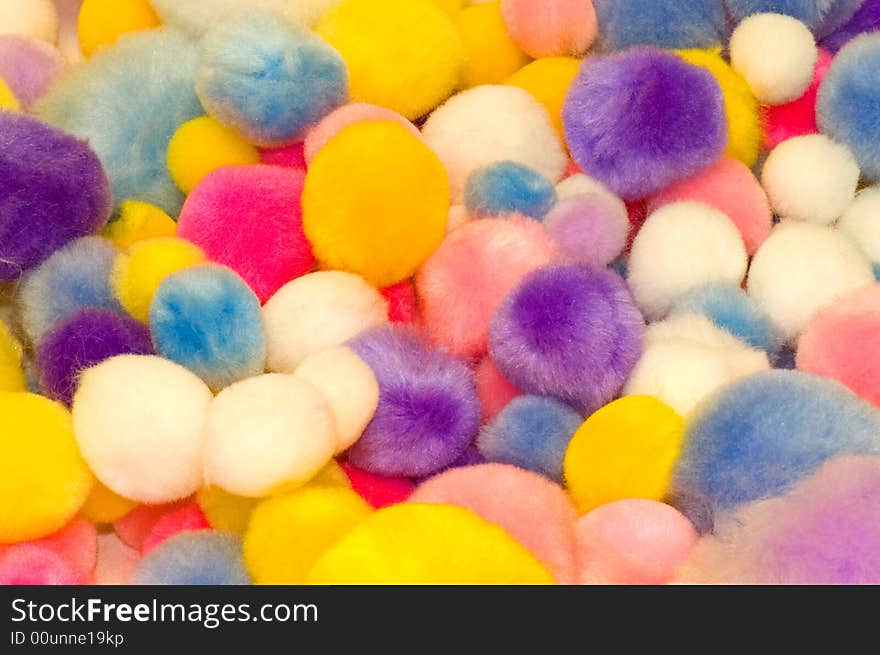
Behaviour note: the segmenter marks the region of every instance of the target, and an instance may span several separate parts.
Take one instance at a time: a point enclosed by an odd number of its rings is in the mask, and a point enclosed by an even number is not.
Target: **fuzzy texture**
[[[639,199],[657,192],[677,181],[695,174],[716,160],[726,149],[728,136],[723,94],[711,72],[689,65],[676,55],[653,48],[637,48],[615,54],[588,58],[569,90],[563,110],[563,121],[570,151],[578,166],[624,199]]]
[[[274,148],[266,148],[258,149],[261,163],[277,166],[305,171],[307,167],[307,163],[305,157],[305,142],[300,142],[291,145]],[[317,126],[309,131],[310,134]]]
[[[713,0],[593,0],[599,21],[600,44],[605,51],[622,50],[635,46],[648,45],[666,48],[707,48],[717,46],[726,42],[728,31],[726,16],[721,2]]]
[[[74,239],[99,231],[109,219],[111,202],[109,183],[100,161],[88,144],[39,120],[16,113],[0,111],[0,178],[4,181],[0,193],[0,282],[16,280],[26,271],[42,263],[55,251]]]
[[[78,517],[56,532],[41,539],[21,542],[8,546],[0,546],[0,584],[59,584],[59,580],[52,580],[54,572],[69,575],[70,579],[66,584],[91,584],[94,578],[97,556],[97,534],[94,526],[86,520]],[[26,581],[19,576],[35,575],[35,579],[45,576],[50,579]],[[44,561],[51,564],[46,569],[40,564]],[[10,575],[19,578],[18,582],[11,580]],[[56,557],[49,557],[49,553],[53,553]]]
[[[256,8],[271,10],[284,16],[290,22],[312,28],[325,12],[339,3],[339,0],[162,0],[149,0],[165,24],[172,25],[198,38],[214,26]]]
[[[461,199],[467,179],[473,171],[496,161],[512,161],[531,167],[553,183],[561,179],[566,169],[567,159],[560,137],[554,128],[547,110],[532,95],[520,88],[506,86],[484,85],[459,93],[430,115],[423,128],[425,142],[440,158],[447,170],[453,201]]]
[[[684,201],[665,205],[650,215],[638,233],[633,243],[629,259],[627,280],[636,302],[647,318],[654,320],[662,318],[679,298],[694,288],[708,282],[726,282],[739,285],[744,279],[748,264],[748,258],[740,232],[725,214],[702,202]]]
[[[261,301],[265,302],[286,282],[309,271],[314,263],[312,249],[304,234],[300,201],[304,179],[302,172],[272,166],[257,165],[221,168],[207,175],[187,199],[178,222],[178,235],[201,247],[210,260],[230,267],[248,283]]]
[[[564,130],[562,122],[562,109],[568,88],[576,77],[582,60],[574,57],[546,57],[534,61],[519,69],[504,82],[506,84],[518,87],[530,93],[547,111],[554,127],[564,140]]]
[[[572,584],[575,579],[574,535],[573,530],[576,514],[570,500],[559,486],[538,475],[504,464],[485,464],[448,471],[421,484],[409,502],[452,505],[465,508],[504,529],[531,552],[553,575],[557,584]]]
[[[773,12],[794,18],[804,23],[811,29],[820,35],[844,23],[852,17],[863,0],[724,0],[731,18],[736,24],[753,14]]]
[[[88,497],[80,512],[83,517],[97,525],[112,523],[122,518],[137,507],[137,503],[129,499],[123,498],[96,480]]]
[[[353,488],[372,508],[379,509],[404,502],[411,496],[416,487],[410,479],[401,477],[389,477],[377,475],[358,468],[344,461],[341,465]]]
[[[880,414],[873,406],[857,397],[838,383],[797,371],[769,371],[748,376],[721,389],[716,395],[704,402],[688,424],[688,433],[674,473],[674,488],[702,494],[714,505],[717,515],[744,503],[772,497],[787,491],[800,480],[810,475],[828,459],[839,454],[863,454],[880,455]]]
[[[348,452],[348,460],[357,467],[379,475],[416,477],[427,475],[446,467],[461,455],[476,435],[480,420],[480,407],[473,374],[462,362],[431,347],[420,333],[411,328],[392,326],[373,328],[348,344],[371,368],[379,383],[380,397],[376,413],[361,438]]]
[[[293,373],[307,356],[340,345],[364,331],[387,322],[388,303],[378,291],[357,275],[340,271],[320,271],[303,276],[285,285],[266,303],[262,310],[266,333],[268,370],[279,373]]]
[[[382,289],[379,291],[388,303],[388,320],[393,323],[417,324],[420,320],[414,284],[410,279]]]
[[[773,149],[785,140],[794,137],[818,133],[816,110],[818,91],[832,63],[832,55],[827,51],[820,48],[811,84],[803,95],[788,103],[764,108],[764,127],[766,136],[764,145],[766,149]]]
[[[20,110],[21,106],[19,102],[5,81],[0,76],[0,110],[7,110],[12,112],[16,112]]]
[[[77,23],[77,33],[80,50],[85,57],[89,57],[101,48],[111,46],[122,36],[129,33],[156,28],[161,24],[150,4],[149,0],[84,0],[79,8]]]
[[[45,261],[22,279],[17,298],[21,325],[32,341],[37,342],[57,323],[80,309],[90,308],[121,309],[112,291],[110,279],[116,251],[107,240],[97,237],[85,237],[73,241],[55,252]]]
[[[350,125],[365,121],[395,121],[405,128],[415,137],[421,138],[421,133],[415,125],[399,114],[387,108],[367,103],[349,103],[335,110],[323,118],[318,124],[308,131],[304,144],[304,153],[305,163],[310,163],[321,148],[338,133]]]
[[[473,4],[464,8],[453,18],[464,48],[464,61],[461,76],[461,87],[465,89],[484,84],[499,84],[529,62],[529,56],[517,45],[506,27],[499,2]]]
[[[209,530],[210,526],[204,514],[196,502],[190,501],[182,506],[166,513],[155,523],[143,543],[142,548],[142,554],[146,555],[173,536],[185,531]]]
[[[54,3],[50,0],[0,0],[0,33],[26,36],[38,39],[53,44],[57,41],[59,26],[59,15]]]
[[[847,234],[876,266],[880,261],[880,187],[873,187],[861,190],[853,203],[847,208],[837,224],[838,229]]]
[[[555,187],[536,171],[524,165],[508,161],[494,163],[473,172],[468,179],[465,188],[465,206],[472,217],[490,217],[514,213],[535,219],[542,219],[557,201]]]
[[[111,533],[98,535],[98,562],[95,573],[95,585],[126,585],[140,558],[140,553],[124,544],[116,535]]]
[[[555,254],[554,244],[538,222],[519,217],[472,221],[452,231],[420,270],[416,279],[416,287],[424,324],[436,344],[455,354],[475,357],[486,353],[489,323],[500,302],[526,275],[550,262]]]
[[[181,34],[171,29],[164,28],[126,36],[116,46],[103,50],[59,80],[36,105],[38,115],[79,137],[87,140],[108,171],[116,204],[128,199],[150,202],[173,216],[178,214],[184,198],[174,183],[167,168],[166,157],[169,142],[177,128],[185,122],[204,113],[192,87],[197,58],[195,46]]]
[[[154,504],[176,500],[191,495],[201,486],[203,479],[202,465],[203,429],[212,395],[208,387],[190,371],[176,364],[155,356],[119,355],[83,371],[73,405],[73,420],[77,442],[84,458],[103,484],[122,496],[141,502]]]
[[[167,540],[139,562],[130,579],[130,584],[143,585],[249,585],[251,581],[242,560],[240,539],[233,534],[210,530],[183,532]]]
[[[763,165],[761,181],[775,214],[781,217],[823,225],[829,225],[835,222],[853,201],[860,176],[859,166],[849,149],[823,135],[814,134],[791,138],[783,142],[772,151]]]
[[[22,367],[23,347],[4,321],[0,321],[0,392],[7,392],[26,391],[27,385]]]
[[[880,0],[864,0],[858,10],[848,22],[822,39],[822,46],[828,49],[831,53],[836,53],[853,39],[862,34],[880,30]]]
[[[844,235],[832,228],[795,221],[784,221],[775,227],[752,261],[748,279],[748,292],[762,310],[769,315],[774,327],[786,342],[792,342],[801,333],[817,310],[849,292],[872,284],[875,280],[870,263],[855,244]]]
[[[834,61],[819,90],[817,105],[818,121],[821,131],[837,141],[849,147],[858,161],[864,177],[872,181],[880,180],[880,123],[876,119],[877,108],[880,104],[880,33],[874,32],[854,39],[842,49]]]
[[[142,550],[143,544],[157,522],[164,516],[186,505],[187,499],[175,502],[156,505],[138,505],[118,519],[113,522],[113,530],[123,543],[139,552]]]
[[[490,357],[486,356],[480,362],[475,370],[477,390],[482,408],[483,421],[488,421],[492,419],[508,405],[512,400],[521,395],[522,391],[515,386],[500,373]]]
[[[623,202],[620,198],[610,191],[606,186],[596,179],[581,172],[576,163],[570,161],[568,176],[556,185],[557,195],[559,201],[566,200],[576,196],[594,193],[606,196],[613,202]]]
[[[37,99],[41,97],[66,66],[66,62],[58,50],[46,42],[28,37],[12,35],[2,35],[0,39],[0,76],[8,86],[24,109],[29,109]]]
[[[242,379],[263,373],[266,360],[266,341],[259,299],[236,273],[225,267],[209,264],[189,268],[166,277],[154,295],[150,308],[150,327],[157,352],[168,359],[182,365],[195,373],[213,389],[218,390]]]
[[[107,309],[84,309],[70,316],[50,330],[39,343],[35,353],[34,360],[42,391],[49,397],[70,406],[82,371],[117,355],[127,354],[150,355],[154,353],[149,331],[142,323]]]
[[[641,355],[644,323],[623,281],[613,272],[557,264],[535,271],[505,298],[492,320],[489,330],[489,353],[501,373],[518,387],[531,394],[553,396],[570,404],[584,415],[588,415],[615,397]]]
[[[605,268],[620,255],[625,248],[630,225],[624,203],[608,194],[594,193],[587,193],[558,202],[545,218],[543,222],[545,228],[554,241],[559,252],[564,258],[573,263],[599,268]]]
[[[223,124],[233,128],[253,143],[265,147],[286,145],[302,139],[307,130],[331,111],[346,102],[348,95],[348,78],[345,65],[338,53],[303,27],[292,25],[279,14],[263,10],[254,10],[242,14],[209,31],[200,43],[199,62],[195,79],[196,92],[207,112]]]
[[[597,16],[592,0],[502,0],[500,4],[505,25],[513,40],[533,58],[567,55],[580,55],[588,49],[597,36]]]
[[[515,398],[500,411],[481,431],[476,443],[479,451],[487,461],[513,465],[542,475],[557,483],[562,483],[563,459],[569,442],[583,421],[582,416],[565,404],[553,398],[527,395]]]
[[[127,249],[137,242],[152,238],[173,237],[176,233],[176,221],[169,216],[162,210],[154,205],[140,201],[127,200],[120,205],[117,219],[107,225],[102,235],[109,239],[120,249]]]
[[[0,585],[74,585],[87,583],[77,573],[71,563],[49,546],[41,544],[33,545],[18,544],[10,549],[0,557]]]

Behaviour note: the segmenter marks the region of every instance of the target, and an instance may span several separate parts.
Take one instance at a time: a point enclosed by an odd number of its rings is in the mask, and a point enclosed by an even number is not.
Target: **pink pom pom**
[[[177,227],[178,236],[185,238],[201,247],[209,259],[232,268],[247,282],[262,302],[266,301],[285,283],[310,271],[315,262],[312,249],[303,232],[300,198],[304,181],[303,172],[264,165],[222,167],[207,175],[190,194],[181,212]]]
[[[116,534],[106,534],[98,536],[98,557],[95,575],[95,584],[102,585],[119,585],[126,584],[141,558],[139,552],[123,543]]]
[[[483,464],[450,470],[423,482],[412,496],[409,502],[457,505],[469,509],[486,520],[503,528],[531,552],[552,571],[557,583],[568,584],[575,582],[575,542],[573,528],[577,515],[574,507],[562,488],[541,475],[503,464]]]
[[[40,584],[88,584],[93,579],[97,556],[97,534],[94,526],[86,520],[78,516],[56,533],[40,539],[0,547],[0,569],[13,575],[20,575],[15,572],[22,563],[33,562],[47,580],[54,576],[73,577],[74,582],[56,582],[48,581]],[[46,556],[44,551],[48,549],[64,562],[63,566],[56,563],[54,559]]]
[[[300,142],[295,144],[275,148],[259,149],[260,159],[263,164],[302,171],[306,171],[307,165],[304,152],[305,146],[304,142]]]
[[[42,543],[23,543],[8,548],[0,558],[0,585],[70,585],[85,584],[80,572],[75,569],[74,565],[58,553],[54,548]]]
[[[153,526],[143,543],[141,551],[145,556],[156,547],[169,538],[181,532],[188,531],[210,529],[210,524],[198,504],[193,500],[181,507],[164,514]]]
[[[686,560],[699,537],[690,521],[675,509],[662,503],[641,499],[626,499],[604,505],[581,517],[575,525],[578,552],[579,584],[614,584],[647,585],[666,584],[672,580],[679,566]]]
[[[476,378],[477,390],[482,408],[482,415],[483,423],[491,420],[515,398],[522,395],[522,391],[515,386],[501,374],[490,358],[486,355],[476,368]]]
[[[124,543],[140,552],[144,543],[158,520],[168,513],[185,505],[186,501],[179,501],[174,503],[153,506],[143,505],[137,507],[113,523],[114,531]]]
[[[625,203],[630,224],[630,231],[627,239],[626,254],[630,251],[633,241],[646,220],[649,213],[648,210],[647,201],[643,200],[637,201],[625,201]]]
[[[418,315],[415,291],[412,283],[409,279],[381,290],[381,294],[389,302],[388,317],[392,323],[417,324],[419,319]]]
[[[772,225],[772,212],[766,195],[760,183],[749,168],[739,161],[729,157],[724,157],[697,175],[677,183],[652,198],[649,203],[649,214],[665,205],[680,201],[697,201],[711,206],[728,216],[740,231],[748,253],[753,254],[768,236]]]
[[[521,49],[534,58],[582,54],[590,47],[597,35],[597,19],[592,0],[502,0],[501,8],[506,28],[511,38]]]
[[[771,150],[784,140],[798,136],[818,133],[816,114],[816,103],[819,86],[830,68],[834,55],[819,47],[819,55],[815,68],[813,81],[802,97],[789,103],[765,108],[764,124],[765,138],[765,149]]]
[[[395,478],[376,475],[358,468],[346,462],[341,462],[341,466],[348,477],[353,490],[374,508],[378,509],[404,502],[409,498],[415,489],[415,484],[407,478]]]

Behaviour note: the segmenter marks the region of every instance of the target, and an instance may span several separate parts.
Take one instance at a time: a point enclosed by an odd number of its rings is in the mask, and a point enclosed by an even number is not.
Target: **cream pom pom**
[[[30,37],[54,44],[58,41],[59,19],[55,4],[50,0],[0,0],[0,34],[10,34]]]
[[[861,191],[845,212],[837,224],[838,228],[854,240],[873,263],[880,263],[880,187],[870,187]]]

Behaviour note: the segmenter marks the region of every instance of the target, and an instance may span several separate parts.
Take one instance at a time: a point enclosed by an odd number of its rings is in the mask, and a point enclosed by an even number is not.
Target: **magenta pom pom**
[[[260,160],[263,164],[298,170],[305,171],[307,167],[304,150],[305,146],[304,142],[300,142],[291,145],[274,148],[259,149]]]
[[[625,204],[608,194],[589,193],[579,195],[560,201],[543,220],[545,228],[553,239],[561,255],[570,262],[598,268],[606,267],[620,255],[625,248],[630,226]]]
[[[389,307],[388,312],[389,322],[396,323],[413,324],[418,323],[419,319],[416,296],[413,284],[410,280],[406,280],[381,290],[381,294],[388,302]]]
[[[182,506],[163,515],[153,526],[142,545],[142,554],[146,555],[166,540],[182,532],[197,530],[206,530],[212,528],[197,502],[191,501]]]
[[[783,141],[790,138],[819,132],[816,117],[816,105],[818,90],[831,65],[833,57],[828,51],[820,48],[815,68],[813,81],[803,96],[791,102],[781,105],[766,107],[764,122],[765,140],[764,147],[770,151]]]
[[[389,477],[377,475],[358,468],[344,461],[341,466],[349,480],[353,490],[375,509],[379,509],[404,502],[411,496],[416,487],[411,480],[401,477]]]

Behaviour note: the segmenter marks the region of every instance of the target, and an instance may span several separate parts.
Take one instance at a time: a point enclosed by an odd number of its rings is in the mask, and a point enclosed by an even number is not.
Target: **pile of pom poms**
[[[0,584],[880,584],[880,0],[84,0],[61,14],[51,0],[0,0]]]

